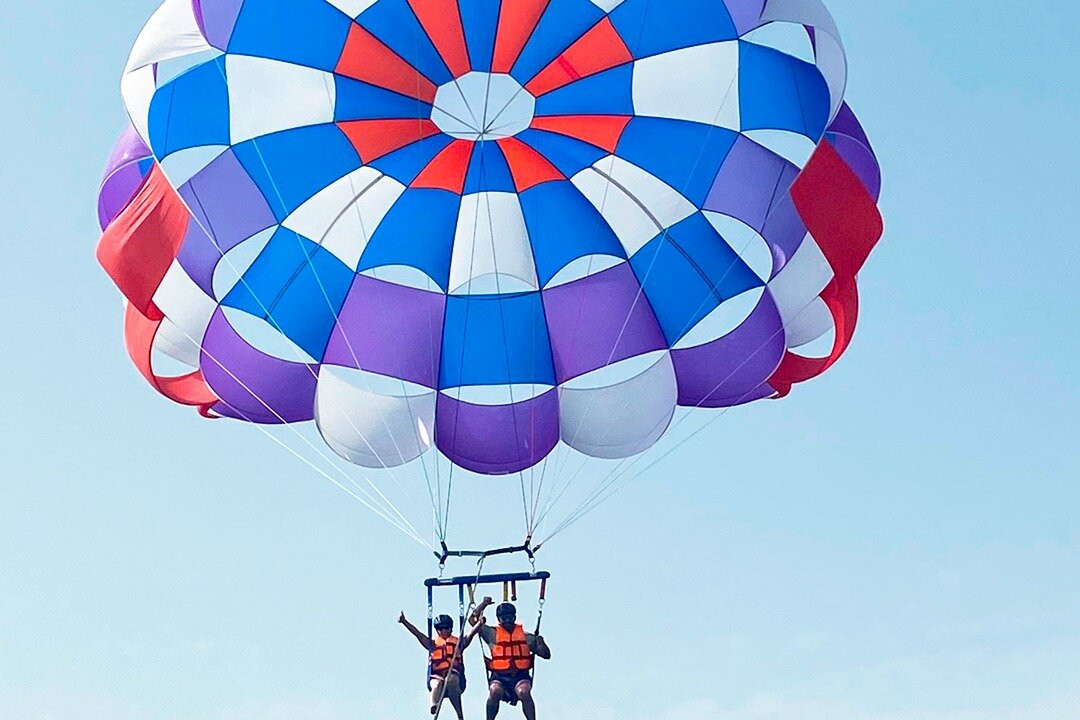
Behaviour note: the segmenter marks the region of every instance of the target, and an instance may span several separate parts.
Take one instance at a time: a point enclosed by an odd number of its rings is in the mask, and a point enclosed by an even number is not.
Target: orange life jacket
[[[526,671],[531,670],[533,666],[533,654],[528,645],[526,634],[521,625],[515,625],[513,632],[506,631],[501,625],[497,625],[495,643],[492,649],[492,656],[488,663],[488,669],[493,672]]]
[[[453,664],[454,669],[460,671],[464,670],[463,656],[454,657],[459,644],[459,639],[452,635],[445,639],[437,635],[433,640],[435,646],[430,655],[430,665],[432,674],[444,675],[450,670]]]

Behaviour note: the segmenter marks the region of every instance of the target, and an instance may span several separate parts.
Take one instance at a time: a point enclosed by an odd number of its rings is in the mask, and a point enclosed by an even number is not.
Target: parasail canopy
[[[127,343],[139,370],[166,396],[214,415],[265,425],[314,422],[327,446],[354,465],[392,469],[436,453],[452,465],[483,475],[521,474],[562,446],[588,457],[618,460],[644,453],[662,437],[680,408],[724,408],[781,395],[834,364],[851,340],[858,308],[855,277],[882,230],[876,204],[881,178],[867,138],[843,98],[847,71],[838,31],[820,0],[166,0],[139,36],[121,82],[131,124],[110,160],[98,207],[105,233],[98,256],[128,298]],[[180,377],[162,377],[153,366],[154,351],[190,366]],[[802,358],[797,350],[827,335],[833,339],[823,356]]]

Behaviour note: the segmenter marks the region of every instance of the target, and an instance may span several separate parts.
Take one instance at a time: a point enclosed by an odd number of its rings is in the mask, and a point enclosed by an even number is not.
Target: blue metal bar
[[[433,608],[434,608],[432,587],[429,585],[427,596],[428,596],[427,609],[428,636],[433,637]]]
[[[433,588],[428,587],[427,596],[427,624],[428,638],[434,638],[433,615]],[[425,670],[425,677],[424,681],[426,686],[429,681],[431,673],[430,657]]]
[[[543,581],[552,577],[546,570],[533,573],[528,572],[481,575],[471,575],[448,578],[432,578],[425,580],[424,584],[428,589],[430,594],[434,587],[457,587],[462,588],[469,585],[478,585],[497,584],[505,582],[518,582]]]
[[[466,631],[465,595],[465,585],[459,585],[458,588],[459,606],[460,618],[460,629],[459,631],[463,637]],[[428,590],[432,593],[433,588],[429,587]]]

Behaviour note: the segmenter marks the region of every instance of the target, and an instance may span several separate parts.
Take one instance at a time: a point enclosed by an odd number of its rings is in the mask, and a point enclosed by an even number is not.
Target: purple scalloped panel
[[[519,472],[537,464],[556,447],[560,436],[558,413],[558,392],[554,388],[536,397],[511,405],[480,405],[464,402],[439,393],[436,409],[436,442],[442,453],[459,466],[478,473],[497,475]]]

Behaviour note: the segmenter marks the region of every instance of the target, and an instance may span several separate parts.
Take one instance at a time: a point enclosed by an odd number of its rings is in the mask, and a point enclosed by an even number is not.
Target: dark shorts
[[[450,673],[457,677],[460,689],[463,694],[466,689],[467,681],[465,675],[461,673],[456,669],[451,669]],[[444,680],[446,676],[445,674],[441,675],[440,674],[432,673],[429,678],[428,687],[429,690],[433,689],[435,683]]]
[[[519,682],[525,681],[532,682],[532,677],[530,671],[516,671],[508,673],[492,673],[489,679],[489,683],[499,683],[503,689],[503,696],[502,701],[515,706],[519,700],[516,688]]]

